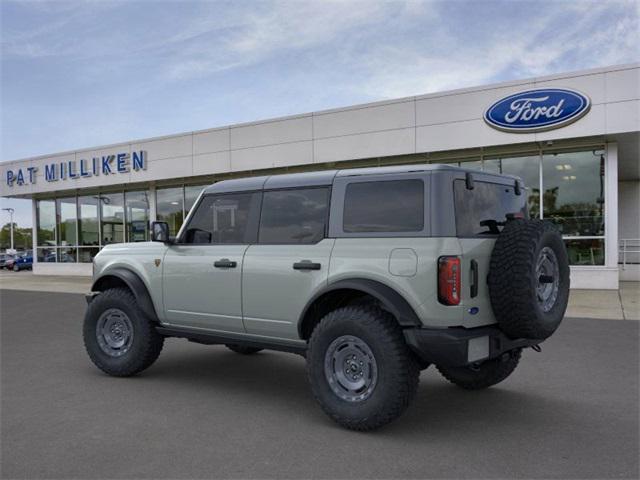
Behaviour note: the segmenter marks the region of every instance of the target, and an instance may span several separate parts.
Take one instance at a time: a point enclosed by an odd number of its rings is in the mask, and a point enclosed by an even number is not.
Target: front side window
[[[357,182],[349,184],[346,189],[344,206],[343,225],[344,232],[349,233],[376,232],[421,232],[424,227],[424,184],[422,180],[415,179],[399,180],[364,182]]]
[[[499,234],[508,215],[525,218],[526,210],[524,193],[520,195],[515,194],[513,186],[476,181],[473,189],[468,189],[464,180],[454,180],[455,214],[457,235],[463,237],[470,237],[478,235],[494,235]]]
[[[217,195],[206,196],[199,203],[184,233],[184,243],[191,244],[246,244],[255,242],[255,227],[260,197],[259,193],[238,193],[240,194]]]
[[[329,188],[308,188],[306,189],[294,189],[264,192],[260,221],[259,242],[265,244],[315,244],[324,238],[327,223],[329,200]]]

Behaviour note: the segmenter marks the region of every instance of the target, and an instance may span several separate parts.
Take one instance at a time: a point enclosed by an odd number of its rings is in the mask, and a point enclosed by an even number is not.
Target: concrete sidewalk
[[[566,316],[580,318],[596,318],[622,320],[640,320],[640,282],[621,282],[620,291],[610,290],[571,290],[569,304]],[[33,275],[31,271],[16,272],[0,271],[0,289],[13,290],[54,292],[61,293],[85,293],[89,291],[91,284],[91,277],[55,276]]]
[[[35,275],[30,271],[25,271],[15,272],[4,270],[0,270],[0,289],[11,290],[36,291],[60,293],[88,293],[91,287],[91,277],[81,276],[59,276]]]

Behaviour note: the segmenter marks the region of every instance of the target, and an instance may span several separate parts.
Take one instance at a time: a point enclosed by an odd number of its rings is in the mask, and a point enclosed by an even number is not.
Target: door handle
[[[471,274],[470,297],[473,298],[478,295],[478,263],[476,260],[472,259],[470,262]]]
[[[228,259],[224,258],[214,262],[214,267],[217,268],[236,268],[237,266],[237,262],[235,261],[231,261]]]
[[[321,268],[321,264],[319,263],[315,263],[308,260],[302,260],[302,261],[294,263],[293,265],[293,269],[298,270],[320,270]]]

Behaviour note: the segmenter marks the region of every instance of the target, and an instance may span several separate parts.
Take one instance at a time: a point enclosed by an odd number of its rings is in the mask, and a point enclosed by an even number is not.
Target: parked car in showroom
[[[569,294],[569,267],[566,249],[559,230],[551,222],[528,218],[525,187],[519,178],[440,165],[410,165],[223,180],[204,189],[176,238],[170,238],[168,223],[153,222],[151,242],[106,245],[94,258],[94,277],[83,329],[86,350],[96,366],[111,376],[131,376],[149,367],[158,358],[166,337],[177,337],[204,344],[221,344],[245,356],[268,348],[305,355],[311,392],[323,410],[337,423],[352,430],[371,430],[393,421],[408,407],[417,392],[420,370],[432,365],[449,381],[467,390],[482,390],[505,380],[517,368],[524,348],[535,348],[556,331],[564,315]]]

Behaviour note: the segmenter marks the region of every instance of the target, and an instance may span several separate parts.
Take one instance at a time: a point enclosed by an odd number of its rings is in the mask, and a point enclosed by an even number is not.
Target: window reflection
[[[604,265],[605,256],[604,247],[604,239],[573,239],[569,240],[565,240],[569,258],[570,265]]]
[[[581,152],[544,154],[543,159],[544,199],[543,198],[544,217],[551,220],[558,225],[564,235],[573,236],[599,236],[604,235],[604,156],[596,152]]]
[[[112,243],[119,243],[124,242],[124,195],[121,193],[114,193],[110,194],[105,194],[100,196],[101,212],[101,221],[102,245],[106,245]]]
[[[57,261],[56,256],[56,249],[52,247],[46,247],[44,248],[37,248],[37,261],[40,263],[54,263]]]
[[[127,242],[136,242],[149,240],[149,200],[147,191],[134,191],[125,193],[126,214],[127,238]]]
[[[484,170],[490,172],[494,173],[515,175],[521,178],[525,184],[529,214],[531,218],[540,218],[539,159],[538,155],[513,157],[497,158],[484,159]]]
[[[98,214],[98,196],[83,196],[78,197],[79,227],[79,245],[99,245]]]
[[[197,186],[186,186],[184,195],[185,201],[185,206],[184,204],[185,211],[185,215],[187,215],[193,206],[199,195],[205,186],[203,185],[199,185]]]
[[[175,188],[165,188],[156,190],[156,200],[157,220],[167,222],[169,226],[170,235],[175,236],[179,230],[183,222],[183,187],[177,187]]]
[[[73,245],[77,245],[77,215],[76,200],[75,196],[70,198],[65,198],[57,199],[58,223],[58,245],[62,246]]]
[[[37,244],[44,246],[54,246],[56,243],[56,208],[55,201],[51,200],[39,200],[37,203]]]

